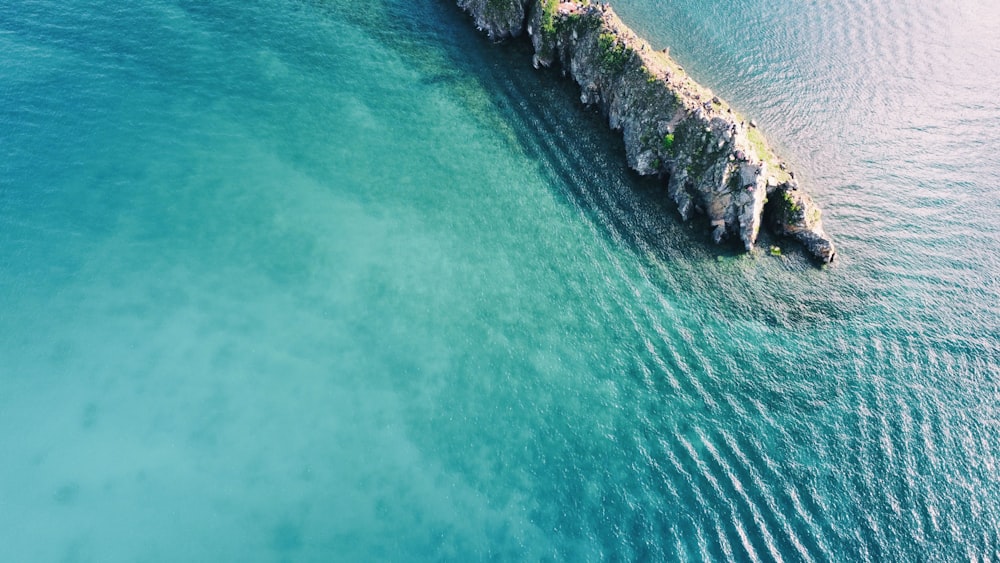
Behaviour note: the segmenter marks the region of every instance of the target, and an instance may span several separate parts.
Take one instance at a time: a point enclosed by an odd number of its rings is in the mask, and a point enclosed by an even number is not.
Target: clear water
[[[855,4],[619,1],[622,16],[759,123],[822,205],[841,250],[837,266],[818,271],[790,247],[782,258],[749,258],[709,242],[703,223],[681,224],[657,182],[637,179],[625,169],[620,143],[557,74],[532,71],[524,44],[492,46],[445,0],[142,2],[10,0],[0,13],[0,561],[719,560],[1000,560],[1000,162],[1000,7],[972,0]]]

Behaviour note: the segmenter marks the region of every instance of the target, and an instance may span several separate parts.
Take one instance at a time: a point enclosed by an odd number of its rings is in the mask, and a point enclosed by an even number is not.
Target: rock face
[[[836,252],[832,243],[823,228],[820,210],[806,193],[800,190],[794,180],[780,186],[771,197],[779,201],[768,209],[772,227],[777,233],[792,237],[802,242],[809,252],[825,263],[833,261]]]
[[[519,36],[525,28],[526,16],[530,0],[458,0],[458,5],[472,15],[478,28],[488,34],[491,39],[496,40]]]
[[[768,147],[753,121],[748,122],[707,89],[694,82],[665,52],[657,51],[625,25],[609,6],[591,4],[586,0],[459,0],[459,6],[468,11],[482,29],[495,39],[528,33],[535,49],[533,64],[538,68],[558,62],[581,87],[581,102],[599,107],[613,129],[622,131],[629,165],[639,174],[666,176],[667,190],[685,220],[700,212],[710,219],[716,243],[727,237],[736,237],[748,251],[753,248],[763,221],[765,204],[773,227],[780,234],[798,239],[818,259],[826,264],[834,259],[835,248],[823,229],[819,210]]]

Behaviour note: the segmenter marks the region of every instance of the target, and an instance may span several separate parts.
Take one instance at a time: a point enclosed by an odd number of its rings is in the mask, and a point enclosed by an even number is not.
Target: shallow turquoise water
[[[750,259],[710,243],[702,223],[681,224],[657,182],[638,180],[625,169],[620,144],[556,74],[534,72],[525,45],[491,46],[448,1],[350,2],[57,2],[16,0],[0,10],[0,561],[708,560],[997,560],[1000,556],[1000,379],[1000,166],[994,157],[1000,130],[1000,9],[964,2],[826,7],[809,4],[621,1],[621,14],[727,99],[758,120],[822,205],[841,250],[839,265],[818,271],[790,247],[783,258]]]

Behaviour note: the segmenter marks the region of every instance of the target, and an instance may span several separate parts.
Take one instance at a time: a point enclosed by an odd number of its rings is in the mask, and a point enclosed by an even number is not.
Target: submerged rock
[[[798,239],[819,261],[830,262],[836,254],[833,243],[823,230],[818,207],[795,184],[794,177],[771,151],[752,119],[750,125],[720,98],[688,77],[680,66],[669,57],[668,50],[657,51],[625,25],[609,5],[575,0],[461,0],[457,1],[494,40],[527,32],[534,47],[533,65],[537,68],[558,63],[581,87],[581,103],[599,107],[613,129],[622,131],[629,166],[640,174],[666,176],[666,188],[685,221],[698,212],[708,216],[716,243],[727,237],[736,237],[748,251],[753,248],[759,233],[768,196],[779,196],[784,211],[774,213],[773,227],[780,234]]]

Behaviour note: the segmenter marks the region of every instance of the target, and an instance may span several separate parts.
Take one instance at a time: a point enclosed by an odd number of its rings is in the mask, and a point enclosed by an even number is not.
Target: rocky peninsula
[[[704,213],[710,221],[715,241],[736,236],[748,252],[753,248],[764,221],[778,234],[796,239],[823,264],[833,261],[837,250],[823,229],[821,210],[799,186],[792,171],[774,154],[752,120],[748,121],[717,96],[691,79],[665,51],[658,51],[627,27],[608,4],[592,4],[587,0],[458,0],[458,5],[472,16],[476,25],[495,41],[528,34],[534,48],[533,63],[537,69],[557,62],[580,87],[582,103],[598,106],[612,128],[623,133],[628,163],[637,173],[665,178],[667,190],[685,221],[697,213]]]

